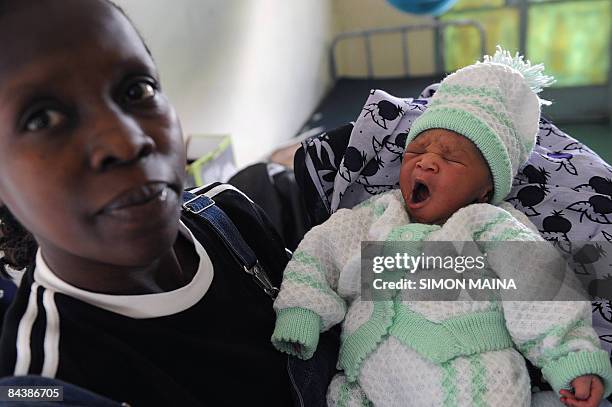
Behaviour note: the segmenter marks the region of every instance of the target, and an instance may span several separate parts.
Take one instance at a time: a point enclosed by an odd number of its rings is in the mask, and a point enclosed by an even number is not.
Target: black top
[[[192,215],[184,215],[181,220],[205,250],[212,264],[213,278],[204,296],[186,309],[166,315],[147,317],[122,315],[125,311],[114,312],[59,292],[51,297],[51,288],[41,272],[40,260],[35,273],[32,269],[24,276],[15,300],[6,316],[0,341],[0,376],[14,375],[17,366],[21,373],[51,375],[86,388],[115,400],[128,402],[133,406],[170,405],[247,405],[286,406],[292,404],[285,356],[274,349],[269,341],[274,325],[272,302],[237,264],[223,244],[202,222]],[[243,199],[237,199],[238,192],[228,190],[214,198],[217,203],[229,202],[229,206],[220,205],[235,223],[265,269],[271,272],[275,284],[279,284],[280,272],[287,261],[281,241],[262,216],[260,210]],[[163,308],[175,299],[170,291],[163,301],[159,296],[153,308]],[[206,280],[206,274],[211,272],[201,263],[195,278]],[[21,342],[19,359],[17,355],[17,342]],[[31,344],[24,347],[24,340]]]

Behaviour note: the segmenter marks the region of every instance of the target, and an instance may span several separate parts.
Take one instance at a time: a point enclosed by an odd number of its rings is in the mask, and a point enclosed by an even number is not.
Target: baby
[[[281,291],[274,305],[278,317],[272,341],[279,350],[308,360],[316,348],[320,333],[343,321],[338,367],[343,371],[332,380],[327,395],[329,405],[432,406],[528,406],[556,400],[554,394],[532,396],[524,356],[537,366],[567,406],[594,406],[611,391],[612,369],[606,352],[602,350],[592,326],[589,302],[501,301],[412,301],[396,297],[388,301],[364,301],[358,288],[361,241],[544,241],[524,216],[503,201],[510,191],[512,177],[534,147],[542,100],[536,94],[553,79],[542,74],[543,67],[499,49],[494,56],[460,70],[444,79],[426,111],[411,126],[400,172],[400,189],[376,196],[351,210],[341,208],[325,223],[312,229],[300,244],[285,271]]]

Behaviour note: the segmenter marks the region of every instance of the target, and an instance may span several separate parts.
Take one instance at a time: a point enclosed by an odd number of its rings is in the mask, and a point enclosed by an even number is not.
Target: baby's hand
[[[602,399],[604,388],[602,381],[597,375],[586,375],[578,377],[571,382],[571,384],[574,389],[573,393],[567,390],[560,390],[561,397],[560,399],[565,405],[573,407],[597,407]]]

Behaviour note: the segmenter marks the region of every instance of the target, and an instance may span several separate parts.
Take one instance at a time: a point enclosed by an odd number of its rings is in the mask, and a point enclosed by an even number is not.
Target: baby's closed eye
[[[453,156],[444,156],[444,159],[452,163],[463,164],[463,163],[459,157]]]

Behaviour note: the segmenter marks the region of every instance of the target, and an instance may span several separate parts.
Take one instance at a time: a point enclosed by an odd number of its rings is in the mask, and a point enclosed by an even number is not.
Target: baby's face
[[[430,224],[442,224],[457,210],[469,204],[477,202],[486,202],[492,187],[489,169],[480,152],[470,140],[454,132],[443,129],[429,129],[418,136],[406,147],[400,172],[400,187],[411,221]]]
[[[0,15],[0,163],[0,199],[36,237],[45,255],[57,259],[72,259],[90,267],[84,260],[119,266],[143,266],[170,248],[178,229],[179,203],[183,179],[185,160],[181,129],[174,111],[161,91],[156,67],[136,31],[121,13],[101,0],[14,0]]]

